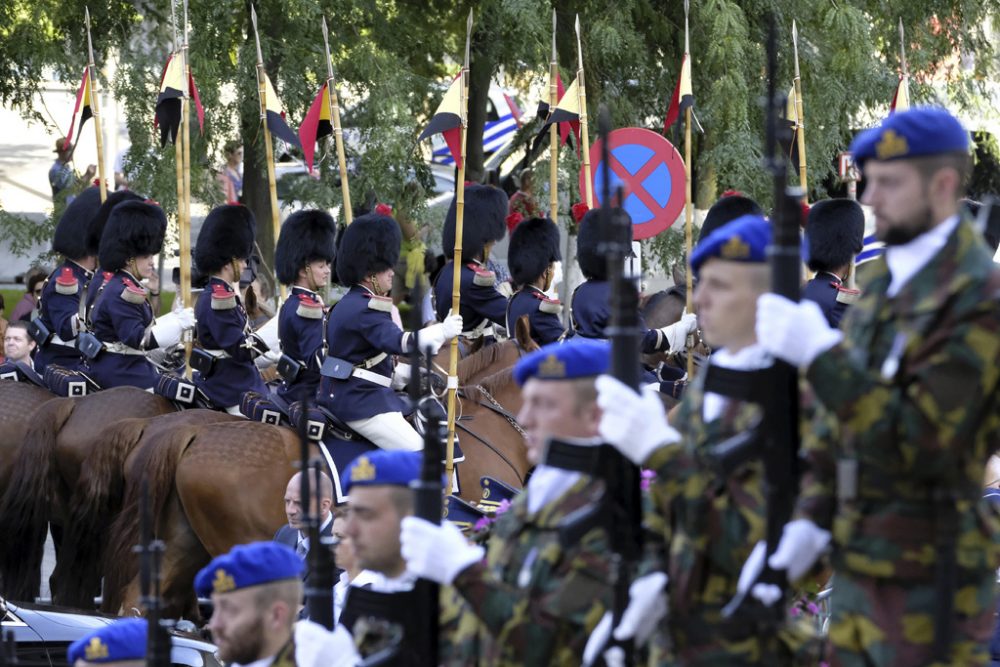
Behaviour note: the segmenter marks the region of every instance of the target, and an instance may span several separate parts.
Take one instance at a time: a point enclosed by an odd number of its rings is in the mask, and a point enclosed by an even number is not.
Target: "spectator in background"
[[[519,189],[510,197],[508,207],[508,213],[519,213],[524,220],[541,217],[545,217],[544,216],[533,193],[533,171],[528,168],[521,170],[518,179],[519,185]]]
[[[5,311],[5,303],[4,298],[2,294],[0,294],[0,339],[3,339],[5,333],[8,326],[8,320],[4,317]]]
[[[22,362],[33,368],[32,355],[36,348],[36,343],[28,333],[28,326],[26,322],[16,321],[8,325],[3,336],[3,359],[10,362]]]
[[[233,141],[226,144],[224,151],[226,162],[219,177],[224,192],[225,202],[231,204],[240,203],[242,195],[243,177],[243,148],[241,143]]]
[[[54,201],[59,194],[77,184],[78,180],[71,164],[75,147],[63,137],[56,140],[54,152],[57,156],[49,171],[49,181]],[[89,165],[81,180],[85,183],[90,181],[96,172],[96,165]]]
[[[34,269],[26,274],[26,291],[22,298],[14,308],[9,319],[13,321],[21,320],[30,321],[31,315],[35,308],[41,295],[44,282],[46,278],[46,272],[36,269]]]

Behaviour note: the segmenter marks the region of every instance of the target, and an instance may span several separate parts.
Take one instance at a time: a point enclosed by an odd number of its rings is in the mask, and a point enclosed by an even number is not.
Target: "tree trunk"
[[[469,81],[468,131],[466,151],[467,155],[466,170],[466,180],[473,180],[482,182],[485,176],[483,138],[491,79],[494,63],[488,61],[475,47],[477,41],[490,38],[486,34],[476,31],[473,35],[472,51],[473,55],[470,66]]]

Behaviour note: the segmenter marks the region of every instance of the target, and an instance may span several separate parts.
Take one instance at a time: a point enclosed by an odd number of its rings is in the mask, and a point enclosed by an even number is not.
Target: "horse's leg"
[[[177,495],[173,494],[160,518],[159,525],[159,535],[166,545],[162,566],[162,595],[164,607],[163,613],[166,618],[188,618],[199,624],[202,620],[198,611],[197,600],[192,583],[198,571],[210,561],[211,557],[195,533],[188,521]]]

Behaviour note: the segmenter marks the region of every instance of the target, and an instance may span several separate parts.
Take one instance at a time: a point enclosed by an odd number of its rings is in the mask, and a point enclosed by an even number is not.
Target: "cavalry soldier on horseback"
[[[212,210],[205,219],[194,250],[195,264],[201,273],[210,277],[195,306],[199,349],[192,354],[192,365],[196,370],[194,382],[215,405],[239,416],[239,404],[243,392],[254,391],[267,395],[268,389],[254,363],[255,358],[269,351],[272,346],[259,335],[253,333],[237,287],[243,270],[253,251],[256,225],[252,211],[241,205],[223,205]]]
[[[373,213],[356,218],[346,229],[338,245],[336,265],[339,281],[350,289],[329,313],[326,335],[330,351],[321,369],[322,378],[317,398],[319,405],[347,424],[353,430],[379,447],[386,449],[422,450],[422,438],[403,417],[404,401],[392,388],[394,364],[393,355],[408,354],[416,344],[421,350],[429,346],[436,352],[445,342],[462,332],[462,317],[449,314],[443,322],[426,327],[414,333],[403,331],[392,319],[392,300],[389,296],[395,266],[399,257],[401,237],[398,223],[391,217]]]
[[[610,284],[608,280],[606,253],[602,247],[604,242],[597,209],[586,212],[580,223],[577,241],[577,261],[586,280],[576,288],[571,299],[572,324],[575,334],[585,338],[607,339],[606,329],[610,321]],[[678,352],[685,348],[687,335],[695,330],[697,323],[694,314],[685,314],[679,321],[658,329],[646,329],[641,339],[641,349],[643,353],[666,352]],[[653,372],[644,373],[644,381],[657,382]],[[631,243],[631,224],[630,220],[629,237]],[[628,217],[627,213],[621,211],[621,215]]]
[[[319,291],[330,285],[331,265],[336,256],[335,223],[327,213],[319,210],[307,210],[294,213],[284,222],[275,252],[275,267],[278,280],[283,284],[291,286],[290,294],[278,313],[278,334],[283,354],[278,370],[283,372],[284,382],[277,390],[277,395],[288,403],[314,398],[319,385],[325,335],[324,326],[326,309]]]
[[[454,641],[457,654],[467,650],[465,663],[488,665],[580,665],[587,636],[612,601],[608,535],[603,525],[588,525],[579,536],[569,537],[560,529],[600,501],[605,483],[588,475],[543,464],[548,440],[559,437],[597,446],[600,411],[596,403],[595,377],[610,367],[610,344],[576,337],[564,343],[551,344],[522,358],[514,368],[514,378],[523,389],[524,403],[517,420],[525,429],[528,459],[537,466],[526,487],[494,525],[485,560],[482,547],[471,545],[451,521],[439,526],[418,518],[403,519],[401,541],[408,572],[456,588],[477,622],[461,622]]]
[[[507,196],[502,190],[488,185],[466,185],[465,192],[462,244],[462,254],[460,315],[468,329],[462,332],[462,338],[471,343],[481,338],[491,343],[494,339],[492,324],[506,326],[507,297],[499,291],[496,276],[486,265],[491,248],[506,235]],[[442,245],[445,256],[449,260],[439,274],[434,286],[435,309],[439,321],[445,321],[452,302],[454,265],[453,261],[456,237],[456,202],[454,198],[446,215],[442,237]]]
[[[555,263],[561,261],[558,227],[548,218],[532,218],[518,224],[511,237],[508,254],[508,261],[513,281],[519,288],[507,304],[506,328],[509,333],[514,331],[514,327],[518,319],[524,316],[528,318],[532,338],[542,346],[562,339],[566,333],[561,320],[562,306],[558,300],[549,298],[545,293],[551,286],[555,273]]]
[[[155,319],[147,290],[140,282],[155,270],[154,257],[161,249],[167,224],[163,209],[151,202],[127,201],[114,207],[109,216],[101,238],[99,258],[102,269],[113,274],[102,284],[91,313],[93,335],[100,344],[96,349],[82,348],[89,374],[101,387],[132,386],[160,392],[162,377],[145,355],[146,350],[173,346],[179,342],[183,330],[194,326],[193,315],[188,308]],[[193,386],[182,382],[167,398],[190,404],[194,398]]]
[[[79,317],[81,296],[93,277],[97,261],[99,237],[93,238],[87,233],[91,220],[101,205],[99,188],[92,187],[83,191],[67,206],[56,227],[52,247],[54,252],[62,254],[65,259],[46,280],[38,306],[37,314],[31,324],[31,334],[39,347],[34,361],[36,371],[42,375],[49,364],[56,364],[70,371],[80,369],[82,362],[74,342],[83,325]]]
[[[858,203],[849,199],[830,199],[817,202],[810,207],[805,231],[807,254],[806,259],[808,268],[817,274],[804,287],[802,296],[819,304],[830,326],[837,328],[850,303],[856,300],[859,291],[847,287],[845,283],[855,257],[863,248],[865,219],[863,211]]]

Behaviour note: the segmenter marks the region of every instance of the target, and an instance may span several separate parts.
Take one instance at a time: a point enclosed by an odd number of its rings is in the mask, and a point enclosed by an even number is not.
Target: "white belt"
[[[387,388],[391,386],[391,378],[386,376],[363,369],[356,366],[352,373],[353,376]]]
[[[57,335],[53,334],[50,339],[48,344],[54,344],[75,349],[75,344],[72,340],[67,342],[62,339]]]
[[[380,363],[388,357],[387,353],[383,352],[356,365],[355,368],[365,370],[372,368]]]
[[[110,352],[120,354],[130,355],[145,356],[145,351],[130,347],[120,342],[105,342],[103,345],[104,349]]]
[[[203,352],[204,352],[218,359],[224,359],[231,358],[231,355],[227,352],[223,350],[201,348]]]
[[[485,336],[489,336],[494,335],[494,330],[492,322],[485,318],[478,326],[471,330],[461,333],[462,337],[472,340]]]

